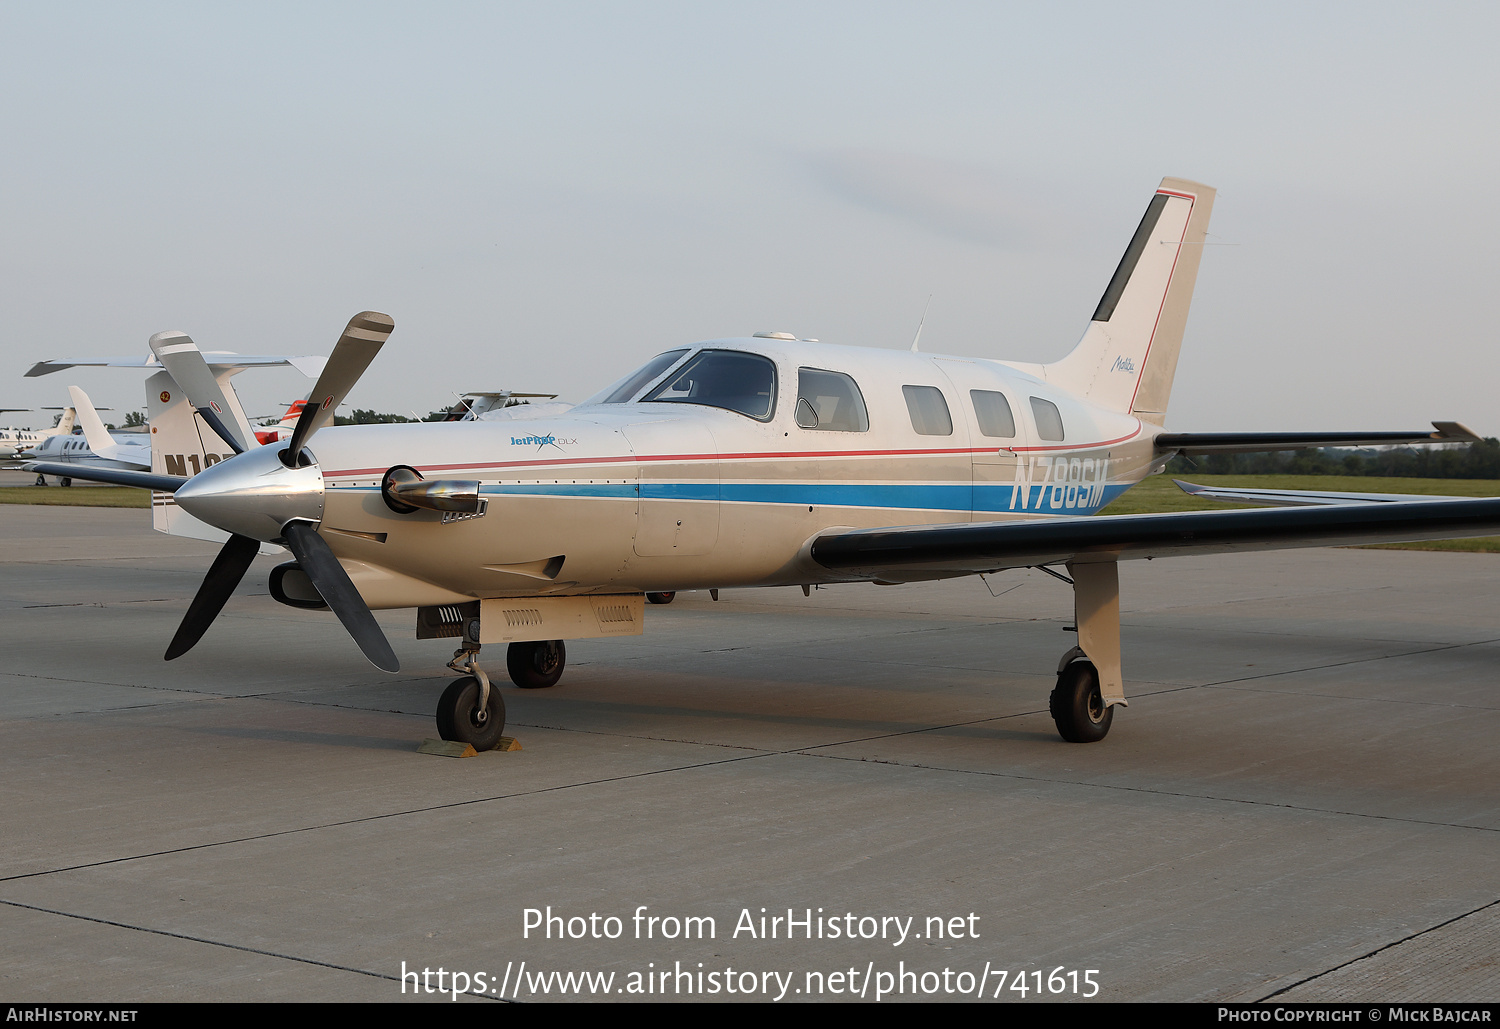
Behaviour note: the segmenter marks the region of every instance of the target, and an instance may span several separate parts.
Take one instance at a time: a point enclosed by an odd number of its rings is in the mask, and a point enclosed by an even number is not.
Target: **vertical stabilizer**
[[[159,475],[191,476],[214,464],[233,456],[226,444],[197,416],[191,403],[168,372],[160,370],[146,379],[147,413],[150,430],[152,472]],[[228,534],[197,519],[177,506],[171,493],[152,491],[153,527],[159,532],[218,542],[226,541]]]
[[[1153,197],[1080,342],[1065,358],[1043,367],[1046,379],[1107,409],[1133,414],[1157,425],[1163,425],[1215,193],[1213,188],[1185,180],[1165,178]]]

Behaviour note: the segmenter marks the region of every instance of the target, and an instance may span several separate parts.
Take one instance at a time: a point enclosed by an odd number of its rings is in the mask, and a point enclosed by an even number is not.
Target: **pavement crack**
[[[1067,785],[1165,797],[1235,804],[1428,826],[1487,832],[1500,832],[1500,827],[1438,821],[1408,817],[1218,795],[1142,787],[997,771],[956,768],[883,758],[856,757],[813,753],[808,749],[797,753],[810,757],[828,760],[885,764],[902,767],[1061,785]]]
[[[1387,950],[1418,939],[1423,936],[1467,918],[1500,904],[1500,898],[1411,934],[1374,949],[1364,954],[1304,978],[1275,991],[1250,1003],[1263,1003],[1288,992],[1296,988],[1373,957]]]
[[[11,882],[153,858],[255,842],[353,825],[363,824],[495,802],[564,791],[746,761],[796,751],[776,752],[767,751],[601,778],[406,809],[238,837],[147,852],[0,877],[0,883]]]
[[[390,982],[401,982],[400,977],[336,963],[218,940],[200,936],[34,905],[0,898],[0,905],[134,931],[293,962],[301,964],[342,971]],[[485,999],[504,1000],[495,997]],[[478,998],[485,995],[473,994]]]

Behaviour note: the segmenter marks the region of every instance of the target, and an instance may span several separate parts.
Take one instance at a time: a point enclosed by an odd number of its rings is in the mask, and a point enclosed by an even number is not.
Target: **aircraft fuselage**
[[[755,338],[712,341],[684,349],[673,375],[704,350],[754,355],[774,362],[774,395],[755,416],[690,400],[591,402],[551,417],[327,428],[313,446],[326,488],[321,530],[371,607],[403,607],[502,597],[837,582],[839,577],[807,559],[806,544],[828,530],[1092,514],[1152,471],[1154,427],[1132,416],[1102,409],[997,361]],[[394,512],[380,492],[383,473],[397,463],[415,467],[426,479],[479,480],[485,514],[444,522],[436,511]],[[834,414],[835,428],[811,427],[807,394],[829,381],[828,372],[854,382],[868,416],[859,422]],[[636,391],[645,396],[671,375],[658,375]],[[997,393],[1011,420],[997,426]],[[811,401],[830,409],[839,399],[813,395]]]

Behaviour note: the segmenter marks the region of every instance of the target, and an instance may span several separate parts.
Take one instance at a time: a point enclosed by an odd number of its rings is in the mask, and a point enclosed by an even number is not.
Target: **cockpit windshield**
[[[613,404],[629,402],[642,390],[681,359],[689,351],[685,348],[664,353],[654,358],[642,367],[599,394],[586,400],[582,406],[589,404]]]
[[[717,407],[736,412],[760,421],[770,421],[775,409],[777,376],[774,362],[760,355],[728,350],[705,350],[700,352],[681,369],[645,397],[640,402],[675,402]]]

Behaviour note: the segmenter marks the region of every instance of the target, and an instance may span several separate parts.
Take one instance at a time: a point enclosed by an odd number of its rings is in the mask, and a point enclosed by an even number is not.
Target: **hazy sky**
[[[1180,175],[1220,189],[1207,246],[1168,421],[1174,429],[1409,428],[1449,417],[1500,435],[1500,351],[1486,329],[1500,263],[1500,84],[1491,50],[1500,33],[1500,4],[1159,4],[697,3],[379,4],[0,4],[0,212],[0,344],[7,368],[0,407],[61,405],[72,382],[118,412],[143,406],[141,372],[94,369],[23,379],[38,358],[143,353],[150,333],[180,328],[206,348],[253,353],[327,353],[349,316],[366,307],[391,313],[398,328],[350,405],[424,413],[469,388],[556,392],[577,401],[658,351],[701,339],[779,329],[843,344],[907,347],[930,294],[923,350],[1033,361],[1057,359],[1078,339],[1159,178]],[[246,372],[235,381],[253,415],[311,388],[295,371]]]

